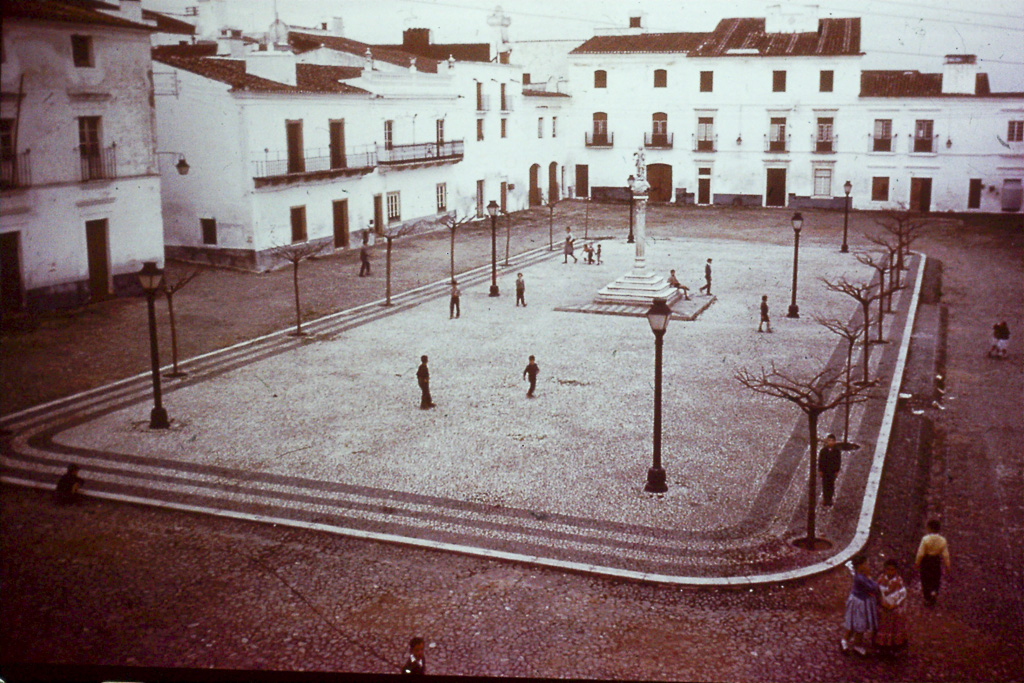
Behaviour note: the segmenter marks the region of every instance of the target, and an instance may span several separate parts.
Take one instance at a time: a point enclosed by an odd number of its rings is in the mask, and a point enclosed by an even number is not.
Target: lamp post
[[[799,308],[796,302],[797,290],[798,259],[799,245],[799,237],[803,221],[801,213],[797,212],[793,216],[791,220],[794,233],[794,255],[792,285],[792,296],[787,315],[788,318],[799,318]]]
[[[634,192],[633,188],[636,181],[634,176],[630,175],[628,179],[628,183],[630,190],[630,201],[629,224],[629,231],[626,242],[631,244],[635,242],[633,229],[634,221],[634,199],[633,201]]]
[[[653,459],[652,467],[648,469],[647,479],[644,490],[650,493],[663,493],[667,490],[666,473],[661,464],[661,398],[662,376],[662,358],[663,338],[667,328],[672,311],[664,298],[654,298],[652,307],[648,311],[646,315],[652,331],[655,336],[655,369],[654,402]]]
[[[162,407],[157,337],[155,311],[155,295],[160,289],[163,277],[163,273],[153,261],[146,261],[138,274],[139,281],[146,294],[148,309],[148,318],[150,338],[151,361],[154,401],[154,407],[151,412],[150,429],[166,429],[170,426],[166,410]]]
[[[848,253],[849,250],[847,241],[848,219],[850,196],[852,188],[852,184],[848,179],[844,184],[845,197],[844,210],[844,223],[843,240],[841,248],[841,253]]]
[[[497,260],[496,253],[496,223],[499,207],[495,200],[491,200],[487,206],[487,211],[491,218],[492,238],[492,281],[489,292],[489,297],[499,297],[499,289],[497,284],[496,275]]]

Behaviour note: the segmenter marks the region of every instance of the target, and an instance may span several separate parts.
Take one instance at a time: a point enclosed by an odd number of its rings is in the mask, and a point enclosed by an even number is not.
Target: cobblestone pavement
[[[983,355],[992,318],[1004,315],[1014,331],[1022,329],[1020,232],[982,227],[966,238],[952,225],[937,228],[920,248],[943,263],[949,339],[943,363],[947,400],[919,417],[932,425],[931,451],[920,459],[910,437],[893,449],[882,482],[882,503],[868,551],[905,558],[912,554],[925,515],[941,512],[954,553],[955,571],[936,610],[924,613],[912,591],[910,653],[897,663],[844,659],[836,653],[838,625],[849,580],[843,569],[800,582],[745,591],[680,589],[627,583],[279,528],[93,501],[74,509],[52,508],[43,493],[4,488],[0,510],[3,544],[1,605],[6,620],[0,661],[57,662],[395,672],[407,636],[417,631],[428,638],[428,667],[432,673],[712,680],[1021,680],[1020,453],[1010,445],[1020,442],[1021,354],[1014,338],[1009,361],[987,361]],[[749,239],[786,241],[755,223],[787,224],[778,212],[738,212],[736,233]],[[731,213],[685,214],[694,233],[717,231]],[[900,434],[913,435],[915,415],[900,413]]]

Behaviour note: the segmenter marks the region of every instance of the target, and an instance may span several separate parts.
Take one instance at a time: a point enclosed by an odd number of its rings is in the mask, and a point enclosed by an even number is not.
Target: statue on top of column
[[[629,178],[630,188],[634,195],[644,195],[649,191],[650,186],[646,178],[646,166],[643,148],[639,148],[637,152],[633,153],[636,163],[636,175]]]

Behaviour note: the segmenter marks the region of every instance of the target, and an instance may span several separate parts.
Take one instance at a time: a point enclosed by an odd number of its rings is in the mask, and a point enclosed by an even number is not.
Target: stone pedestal
[[[647,194],[633,194],[635,244],[636,252],[632,270],[601,289],[595,299],[597,303],[627,304],[641,306],[651,306],[655,298],[663,298],[670,306],[680,295],[678,289],[668,284],[667,279],[654,273],[647,268],[645,254],[645,233]]]

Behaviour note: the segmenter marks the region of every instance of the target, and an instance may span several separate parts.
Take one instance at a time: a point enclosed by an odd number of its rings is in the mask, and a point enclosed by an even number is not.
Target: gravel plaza
[[[342,330],[319,331],[314,320],[305,339],[271,334],[275,348],[254,347],[222,363],[214,353],[181,384],[164,383],[172,429],[148,430],[146,376],[131,390],[70,421],[45,420],[53,436],[49,447],[22,436],[15,450],[40,457],[51,474],[71,459],[88,469],[98,454],[106,465],[89,474],[97,493],[162,505],[238,515],[393,540],[585,568],[717,579],[799,568],[826,559],[854,537],[911,291],[901,292],[899,314],[887,317],[886,345],[873,347],[872,370],[884,379],[874,399],[852,410],[851,439],[860,444],[840,476],[836,507],[819,510],[818,532],[834,544],[833,552],[805,553],[787,543],[801,534],[806,508],[807,422],[790,402],[758,396],[733,379],[738,368],[776,367],[808,377],[845,357],[844,344],[812,319],[816,315],[848,319],[858,312],[854,301],[826,290],[819,278],[868,279],[873,271],[833,249],[811,246],[800,249],[799,320],[787,319],[793,248],[722,240],[649,239],[648,264],[659,273],[674,267],[693,299],[675,304],[677,313],[697,319],[672,321],[665,342],[663,461],[668,474],[669,493],[655,497],[641,491],[651,458],[653,339],[645,318],[560,311],[585,307],[599,288],[631,267],[633,247],[620,240],[602,240],[603,265],[564,264],[562,255],[542,248],[500,271],[501,298],[488,297],[489,267],[463,274],[462,317],[449,320],[446,283],[429,285],[389,309],[371,303]],[[435,410],[421,412],[415,374],[420,354],[429,355]],[[535,401],[526,399],[522,370],[532,353],[542,367]],[[774,334],[756,333],[760,294],[770,295]],[[714,258],[714,299],[698,293],[706,257]],[[514,307],[515,272],[525,273],[527,308]],[[821,434],[842,429],[842,409],[823,416]]]

